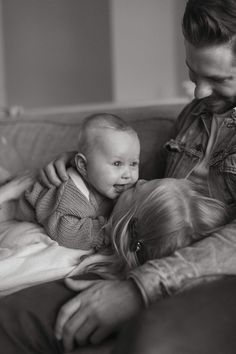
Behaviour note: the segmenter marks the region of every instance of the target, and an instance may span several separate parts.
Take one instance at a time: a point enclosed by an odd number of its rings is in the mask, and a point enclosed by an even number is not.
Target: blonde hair
[[[121,195],[113,212],[109,222],[109,228],[111,232],[113,245],[116,253],[127,269],[131,269],[148,260],[165,257],[171,254],[176,250],[187,246],[198,240],[202,239],[226,223],[229,217],[225,204],[215,199],[206,197],[197,192],[194,185],[189,181],[182,179],[177,179],[168,178],[152,181],[152,190],[147,190],[146,193],[134,193],[129,207],[124,201],[125,194]],[[145,256],[142,262],[139,260],[138,251],[142,252],[142,247],[145,252]]]
[[[194,185],[189,181],[182,179],[165,178],[148,182],[145,189],[140,188],[142,182],[138,182],[136,187],[122,193],[116,204],[106,227],[106,231],[111,237],[112,248],[109,256],[98,255],[93,259],[87,261],[86,269],[92,271],[97,271],[107,275],[114,273],[122,277],[130,270],[149,260],[164,257],[169,255],[179,248],[185,247],[209,235],[229,221],[229,214],[225,204],[215,199],[206,197],[197,192]]]

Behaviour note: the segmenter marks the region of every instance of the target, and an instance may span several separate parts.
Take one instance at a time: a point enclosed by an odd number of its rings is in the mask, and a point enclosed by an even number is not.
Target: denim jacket
[[[217,127],[217,133],[213,142],[209,157],[209,168],[207,180],[209,195],[222,201],[234,209],[236,202],[236,114],[234,109],[222,115],[213,114],[207,111],[202,100],[193,100],[181,113],[176,123],[173,139],[166,143],[164,148],[166,161],[165,177],[187,178],[202,158],[204,154],[210,135],[210,119],[216,119]],[[179,250],[169,257],[150,261],[130,272],[129,276],[136,284],[141,292],[144,301],[146,305],[166,295],[174,294],[189,285],[205,281],[215,276],[227,274],[236,274],[236,212],[235,219],[230,223],[208,237],[188,247]]]

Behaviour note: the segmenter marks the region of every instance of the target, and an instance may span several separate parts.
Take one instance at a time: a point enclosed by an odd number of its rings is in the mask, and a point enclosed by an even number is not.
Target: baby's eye
[[[121,161],[116,161],[112,163],[114,164],[113,165],[118,167],[121,166]]]
[[[131,163],[130,166],[135,167],[139,165],[139,162],[137,161],[135,161]]]

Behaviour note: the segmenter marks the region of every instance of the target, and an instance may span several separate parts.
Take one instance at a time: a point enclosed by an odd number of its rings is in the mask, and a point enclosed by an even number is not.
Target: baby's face
[[[129,131],[118,131],[109,129],[105,129],[96,139],[93,150],[87,157],[87,178],[91,185],[101,194],[110,199],[116,199],[122,192],[135,184],[138,179],[139,175],[140,142],[136,134]]]

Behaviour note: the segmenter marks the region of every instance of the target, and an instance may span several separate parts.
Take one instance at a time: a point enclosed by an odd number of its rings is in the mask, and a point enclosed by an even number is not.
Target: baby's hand
[[[0,203],[11,200],[16,199],[18,199],[23,193],[25,191],[33,184],[34,180],[32,176],[29,172],[17,176],[5,184],[0,187]]]

